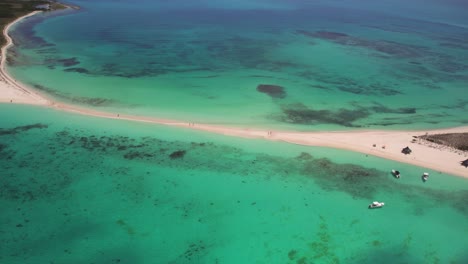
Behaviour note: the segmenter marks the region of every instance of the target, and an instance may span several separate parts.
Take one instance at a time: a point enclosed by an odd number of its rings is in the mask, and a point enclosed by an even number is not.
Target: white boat
[[[422,179],[424,182],[428,180],[429,174],[430,173],[425,172],[424,174],[423,172]]]
[[[397,170],[392,170],[392,175],[397,178],[400,178],[400,172]]]
[[[385,204],[386,203],[382,202],[375,201],[373,202],[370,204],[369,204],[368,208],[370,209],[379,208],[383,207]]]

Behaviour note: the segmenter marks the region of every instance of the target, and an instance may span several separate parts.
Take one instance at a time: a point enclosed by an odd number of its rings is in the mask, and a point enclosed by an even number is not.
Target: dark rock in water
[[[283,87],[281,86],[275,85],[261,84],[257,86],[257,91],[264,93],[272,97],[273,98],[279,98],[281,99],[286,97],[286,92],[285,92]]]
[[[171,159],[175,159],[185,157],[183,156],[187,153],[186,152],[185,150],[180,150],[172,152],[169,156]]]

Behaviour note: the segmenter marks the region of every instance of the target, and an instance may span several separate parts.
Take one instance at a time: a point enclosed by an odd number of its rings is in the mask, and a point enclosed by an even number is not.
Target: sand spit
[[[422,167],[421,174],[425,168],[441,172],[468,178],[468,170],[459,163],[468,158],[468,153],[445,147],[437,146],[415,137],[427,134],[458,133],[468,133],[468,126],[446,129],[418,131],[388,131],[314,132],[272,131],[255,129],[227,127],[217,125],[188,123],[179,121],[140,116],[122,115],[115,113],[104,112],[52,101],[43,96],[12,78],[5,69],[6,57],[7,50],[13,43],[8,31],[14,23],[40,12],[36,11],[17,19],[6,26],[3,31],[8,43],[1,50],[0,81],[0,102],[40,105],[62,111],[103,118],[107,118],[174,126],[230,136],[249,138],[261,138],[266,140],[279,141],[303,145],[328,147],[353,151]],[[412,154],[405,155],[401,151],[406,145],[412,149]]]

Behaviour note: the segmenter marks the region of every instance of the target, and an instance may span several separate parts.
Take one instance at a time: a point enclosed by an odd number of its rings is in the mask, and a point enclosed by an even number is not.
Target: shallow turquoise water
[[[468,184],[466,179],[360,154],[336,150],[226,137],[184,129],[80,116],[41,108],[2,104],[0,113],[0,263],[393,263],[468,263],[468,225]],[[78,11],[40,15],[17,25],[12,33],[17,45],[10,53],[8,70],[19,80],[58,100],[102,110],[239,126],[310,130],[363,128],[412,129],[443,127],[466,124],[467,44],[466,4],[455,1],[396,1],[362,2],[354,0],[338,1],[230,1],[101,1],[72,1],[83,8]],[[366,206],[375,199],[387,203],[383,209],[369,210]],[[402,179],[396,180],[388,172],[396,167],[404,173]],[[419,177],[424,170],[431,173],[430,181],[423,183]]]
[[[465,179],[431,171],[431,180],[423,184],[418,176],[425,169],[349,152],[219,136],[181,129],[72,115],[47,109],[3,104],[0,108],[0,207],[0,263],[467,263],[467,247],[468,185]],[[366,206],[373,200],[385,201],[384,209],[370,210]],[[399,168],[406,175],[397,181],[389,173],[390,168]]]
[[[11,55],[9,69],[18,79],[59,100],[105,110],[219,124],[307,130],[329,130],[357,128],[415,129],[466,125],[467,101],[465,97],[468,72],[468,32],[467,7],[464,3],[441,1],[418,2],[386,1],[364,4],[357,0],[336,2],[322,1],[259,1],[117,1],[71,1],[83,8],[79,11],[47,14],[32,18],[17,26],[13,33],[18,46]],[[283,90],[278,94],[259,91],[258,85],[279,85]]]

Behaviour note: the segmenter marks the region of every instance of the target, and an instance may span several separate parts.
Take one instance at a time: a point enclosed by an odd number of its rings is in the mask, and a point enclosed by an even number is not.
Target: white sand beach
[[[1,49],[0,77],[0,102],[19,103],[23,104],[27,104],[44,105],[50,103],[47,99],[40,95],[30,89],[28,89],[23,85],[12,78],[7,72],[5,68],[7,55],[7,49],[13,45],[13,40],[8,34],[9,29],[16,23],[21,20],[34,15],[41,11],[35,11],[28,14],[18,18],[12,22],[7,25],[3,30],[3,34],[7,42]]]
[[[308,132],[274,131],[226,127],[208,124],[194,124],[180,121],[128,115],[119,115],[115,113],[101,112],[84,108],[52,101],[11,78],[5,69],[7,48],[13,44],[12,40],[8,35],[9,27],[20,20],[37,13],[33,12],[16,20],[8,25],[3,31],[8,43],[2,49],[2,56],[0,70],[0,102],[40,105],[68,112],[104,118],[108,118],[175,126],[231,136],[250,138],[262,138],[266,140],[281,141],[296,144],[312,146],[320,146],[348,150],[415,165],[421,167],[421,175],[425,168],[441,172],[468,178],[468,169],[460,165],[460,161],[468,159],[468,152],[459,151],[445,147],[432,145],[422,140],[416,139],[412,136],[418,136],[426,134],[451,133],[468,133],[468,126],[446,129],[418,131],[363,131],[341,132]],[[408,155],[401,153],[402,148],[407,146],[412,149],[412,153]]]

